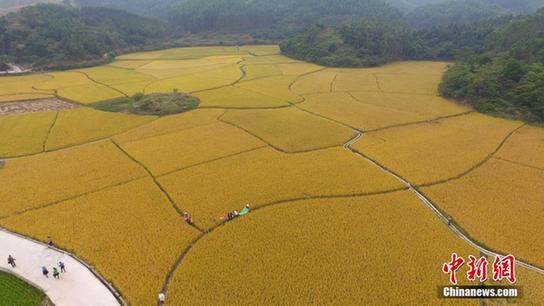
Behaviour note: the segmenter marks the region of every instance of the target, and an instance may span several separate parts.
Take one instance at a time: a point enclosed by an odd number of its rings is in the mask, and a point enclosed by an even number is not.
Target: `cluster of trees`
[[[410,41],[410,30],[401,24],[383,21],[369,20],[364,21],[348,23],[339,27],[313,26],[298,33],[284,40],[280,45],[282,52],[292,57],[328,66],[349,67],[382,65],[389,61],[404,57],[415,52]]]
[[[544,122],[544,9],[535,15],[516,19],[491,33],[485,39],[483,52],[471,54],[461,59],[445,74],[440,90],[444,96],[467,101],[483,112],[500,114],[535,122]]]
[[[16,62],[44,66],[57,62],[80,61],[101,59],[116,50],[134,46],[151,45],[167,35],[166,27],[158,21],[151,20],[121,11],[104,8],[93,8],[87,7],[79,9],[57,5],[42,4],[24,8],[18,12],[9,14],[0,18],[0,62]]]

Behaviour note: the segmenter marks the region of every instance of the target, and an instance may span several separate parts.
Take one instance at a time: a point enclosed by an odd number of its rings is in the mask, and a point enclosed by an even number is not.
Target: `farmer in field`
[[[44,266],[42,266],[42,274],[47,278],[48,278],[49,270]]]
[[[9,265],[13,266],[11,267],[14,268],[16,267],[15,258],[10,255],[9,255],[7,260]]]
[[[59,279],[60,278],[60,274],[57,268],[55,267],[53,267],[53,276],[55,279]]]
[[[193,224],[193,220],[191,215],[187,212],[184,212],[183,214],[183,218],[185,222],[191,225]]]
[[[60,269],[61,273],[62,273],[66,272],[65,265],[62,261],[59,261],[58,265]]]
[[[247,215],[250,211],[250,206],[251,205],[247,204],[246,205],[241,211],[239,214],[239,216],[243,216]]]
[[[230,212],[228,213],[226,217],[220,217],[220,220],[223,222],[227,222],[232,220],[239,216],[239,215],[238,211],[234,210],[236,211]]]
[[[159,302],[160,304],[164,304],[165,303],[165,299],[166,297],[164,293],[162,291],[161,294],[160,292],[158,296]]]

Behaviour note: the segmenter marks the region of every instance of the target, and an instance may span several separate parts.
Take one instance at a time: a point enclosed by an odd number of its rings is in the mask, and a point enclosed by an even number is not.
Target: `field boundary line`
[[[19,233],[0,226],[0,231],[13,235],[17,237],[34,243],[53,250],[60,253],[68,256],[78,262],[92,273],[94,277],[100,281],[114,297],[120,305],[127,306],[129,305],[124,299],[122,295],[118,289],[116,289],[115,285],[102,276],[94,267],[87,263],[76,255],[66,250],[60,248],[56,246],[50,246],[43,242],[32,237],[23,235]],[[37,285],[30,281],[30,282],[34,287],[39,288],[41,287]],[[19,274],[14,274],[18,277],[22,277]],[[26,281],[29,282],[26,278],[22,278]]]
[[[354,96],[351,91],[336,91],[336,93],[345,93],[349,95],[354,101],[363,104],[378,107],[401,112],[418,114],[418,115],[430,117],[441,117],[436,115],[410,110],[405,110],[400,108],[396,108],[388,105],[384,105],[376,104],[364,101]],[[444,116],[448,116],[458,114],[460,113],[453,113],[455,114],[445,115],[441,115]],[[459,112],[462,113],[464,112]]]
[[[120,145],[114,140],[110,139],[111,142],[123,153],[130,159],[137,164],[146,171],[155,184],[163,194],[174,209],[182,219],[184,212],[178,207],[173,199],[170,195],[164,188],[146,165],[139,161],[131,155]],[[205,231],[197,225],[193,223],[186,223],[201,233]]]
[[[121,94],[125,97],[128,97],[128,95],[120,90],[117,89],[108,84],[101,82],[98,81],[91,77],[86,73],[82,71],[78,70],[74,70],[74,72],[82,74],[88,79],[93,82],[97,84],[108,88],[117,92]]]
[[[265,144],[265,145],[260,146],[230,154],[226,155],[216,158],[197,163],[186,166],[172,170],[169,171],[158,175],[155,177],[159,178],[185,170],[195,167],[197,167],[206,164],[226,159],[247,153],[260,150],[261,149],[268,148],[269,146]]]
[[[227,121],[221,117],[218,120],[224,123],[239,129],[256,138],[275,150],[285,154],[294,154],[307,153],[324,150],[339,147],[343,144],[337,144],[320,147],[304,150],[291,151],[287,151],[272,144],[270,142],[248,130],[234,123]]]
[[[41,153],[45,152],[49,138],[55,126],[59,116],[60,112],[61,111],[57,111],[53,120],[48,130],[45,138],[44,139],[42,146],[42,152],[39,153]]]
[[[451,181],[460,179],[481,167],[496,155],[513,135],[516,132],[527,125],[526,123],[522,123],[521,125],[509,132],[503,140],[499,144],[495,149],[495,150],[490,153],[482,160],[470,168],[463,172],[455,176],[445,179],[428,183],[415,185],[419,188],[431,187],[437,185],[447,183]]]
[[[544,171],[544,168],[542,168],[535,166],[530,165],[512,160],[500,157],[494,156],[492,158],[506,162],[529,168],[533,168],[532,169]]]
[[[337,79],[339,73],[336,73],[330,83],[329,88],[329,93],[333,93],[334,91],[334,85]]]
[[[272,208],[276,206],[284,205],[295,202],[304,202],[313,200],[328,199],[337,199],[356,198],[388,194],[409,190],[405,187],[395,188],[395,189],[373,192],[369,192],[357,194],[341,195],[334,195],[312,196],[304,193],[302,197],[298,197],[275,201],[267,203],[257,206],[251,210],[251,213],[266,209]],[[187,246],[185,247],[168,274],[162,288],[162,293],[167,294],[171,281],[175,273],[194,246],[203,238],[209,234],[213,233],[216,230],[222,228],[227,222],[221,222],[214,225],[203,232],[197,237]],[[244,218],[238,217],[227,223],[234,223]]]
[[[378,76],[376,73],[372,73],[373,78],[374,77],[377,88],[379,92],[383,92],[382,89]]]
[[[0,221],[6,219],[19,216],[29,212],[40,210],[46,208],[69,201],[77,199],[95,193],[111,189],[120,186],[148,177],[147,175],[143,175],[113,184],[102,187],[88,191],[82,193],[57,200],[39,206],[26,209],[6,216],[0,216]]]
[[[473,239],[469,235],[453,218],[444,212],[422,192],[419,190],[419,186],[414,186],[407,180],[398,174],[378,162],[352,147],[352,145],[363,137],[363,133],[359,133],[356,137],[345,144],[344,148],[354,154],[359,156],[374,165],[378,167],[383,171],[394,177],[401,182],[413,193],[420,199],[420,201],[433,211],[446,226],[455,234],[470,245],[488,256],[497,256],[504,257],[505,255],[494,251]],[[516,264],[538,273],[544,274],[544,269],[535,265],[516,259]],[[510,135],[523,126],[523,125],[512,131]]]
[[[64,146],[49,150],[41,152],[12,156],[0,157],[1,159],[8,160],[22,159],[23,158],[31,157],[46,153],[54,152],[76,148],[97,143],[104,141],[107,141],[112,138],[116,136],[121,135],[130,131],[147,125],[161,118],[162,117],[156,117],[146,122],[136,126],[130,127],[112,135],[102,137],[95,139],[91,139],[86,142],[70,145]]]

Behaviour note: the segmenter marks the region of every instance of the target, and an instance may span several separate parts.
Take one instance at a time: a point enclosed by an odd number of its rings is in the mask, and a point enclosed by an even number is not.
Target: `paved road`
[[[43,290],[46,294],[56,306],[83,306],[87,305],[98,306],[118,306],[120,305],[114,296],[102,282],[85,266],[70,256],[55,250],[50,249],[43,245],[7,232],[0,229],[0,270],[8,271],[25,280],[35,286]],[[62,274],[60,279],[54,279],[52,276],[52,267],[56,266],[59,261],[63,261],[66,266],[67,272]],[[7,258],[9,254],[16,258],[17,268],[12,268],[7,263]],[[45,278],[41,272],[41,266],[46,266],[50,271],[49,278]]]

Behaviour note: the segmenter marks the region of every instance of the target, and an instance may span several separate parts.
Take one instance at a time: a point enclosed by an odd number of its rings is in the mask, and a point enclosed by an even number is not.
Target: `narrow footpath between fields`
[[[45,245],[8,232],[0,228],[0,270],[13,274],[43,291],[56,306],[87,306],[118,306],[120,303],[106,285],[86,266],[68,254],[61,251],[49,248]],[[52,267],[58,267],[59,260],[65,264],[66,272],[61,274],[59,280],[52,277]],[[13,268],[7,264],[8,255],[12,255],[16,260],[17,267]],[[48,279],[43,275],[41,269],[43,265],[50,271]]]

